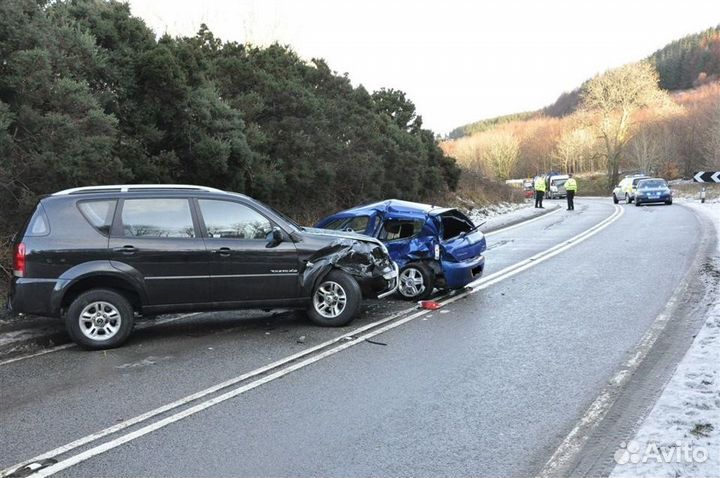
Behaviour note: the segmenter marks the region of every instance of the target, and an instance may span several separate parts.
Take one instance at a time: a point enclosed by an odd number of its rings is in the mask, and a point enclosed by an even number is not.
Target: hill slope
[[[660,86],[668,91],[684,90],[712,82],[720,79],[720,25],[697,33],[691,34],[669,43],[646,58],[657,67],[660,78]],[[544,116],[560,118],[575,112],[580,104],[581,92],[586,82],[570,92],[565,92],[552,104],[540,110],[507,115],[482,120],[457,127],[449,133],[448,138],[455,139],[487,130],[495,126],[512,121]]]

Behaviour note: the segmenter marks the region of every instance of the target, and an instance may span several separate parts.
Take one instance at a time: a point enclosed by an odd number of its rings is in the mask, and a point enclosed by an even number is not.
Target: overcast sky
[[[203,22],[221,39],[265,45],[275,41],[290,45],[304,58],[322,57],[339,73],[347,72],[355,85],[362,84],[370,91],[384,87],[402,89],[414,101],[426,127],[443,134],[459,125],[487,117],[540,108],[551,103],[564,91],[571,90],[589,77],[608,68],[643,58],[673,39],[720,24],[720,0],[651,1],[641,0],[503,0],[483,1],[357,0],[130,0],[132,11],[158,33],[192,36]]]

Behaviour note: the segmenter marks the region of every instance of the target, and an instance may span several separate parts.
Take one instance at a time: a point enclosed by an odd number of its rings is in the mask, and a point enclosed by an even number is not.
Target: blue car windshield
[[[323,226],[324,229],[348,231],[363,234],[367,231],[370,220],[370,217],[366,215],[361,216],[337,218],[332,220]]]

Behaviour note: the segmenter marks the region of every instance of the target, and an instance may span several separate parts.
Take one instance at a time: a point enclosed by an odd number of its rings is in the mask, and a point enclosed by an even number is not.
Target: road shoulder
[[[717,297],[720,274],[720,250],[715,249],[715,255],[703,264],[707,294],[706,303],[710,305],[701,328],[650,412],[633,436],[629,438],[615,454],[614,459],[618,464],[614,467],[611,477],[636,476],[640,477],[681,476],[695,476],[699,477],[720,476],[720,302]],[[689,207],[712,220],[720,237],[720,203],[702,205],[695,203]]]
[[[713,293],[708,287],[708,283],[713,280],[711,264],[716,260],[717,237],[712,223],[707,216],[696,214],[702,231],[693,263],[679,284],[667,307],[652,327],[658,329],[654,341],[642,360],[631,373],[623,378],[622,369],[617,376],[624,380],[622,386],[611,382],[607,387],[610,406],[602,419],[593,427],[584,430],[584,440],[562,467],[554,469],[554,475],[583,476],[609,476],[616,466],[615,453],[635,435],[639,426],[649,414],[704,323],[709,312],[709,302]],[[673,473],[669,476],[680,476]]]

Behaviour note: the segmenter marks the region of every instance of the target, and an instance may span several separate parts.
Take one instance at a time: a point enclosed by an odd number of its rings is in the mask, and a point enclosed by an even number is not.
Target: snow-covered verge
[[[704,186],[706,192],[706,201],[711,202],[720,201],[720,184],[710,183],[698,183],[691,180],[670,180],[669,184],[675,199],[692,200],[699,200],[701,192]]]
[[[615,454],[616,466],[611,477],[720,477],[720,301],[714,288],[711,296],[716,298],[702,327],[651,411],[633,438],[625,443],[621,443]],[[711,203],[700,204],[696,201],[681,201],[711,218],[720,237],[720,202],[715,200]],[[720,278],[720,268],[717,255],[708,272],[716,283]]]
[[[530,206],[530,202],[525,201],[520,203],[501,202],[496,204],[492,204],[472,209],[466,210],[468,217],[476,224],[481,223],[491,218],[511,213],[520,209],[526,208]]]

